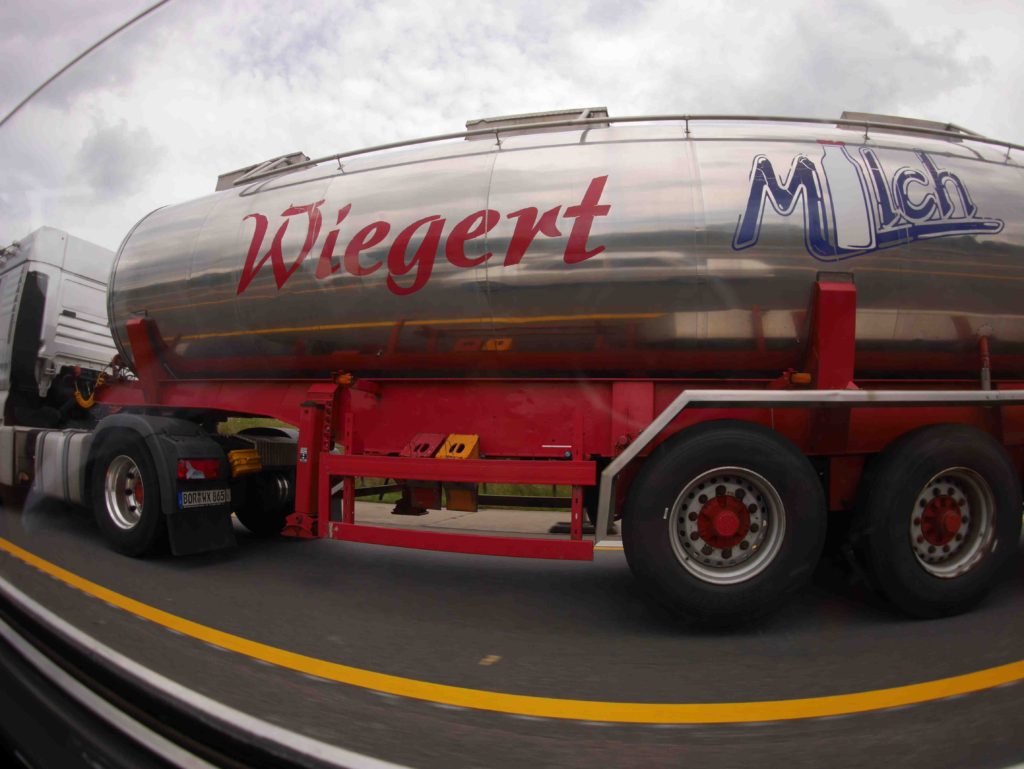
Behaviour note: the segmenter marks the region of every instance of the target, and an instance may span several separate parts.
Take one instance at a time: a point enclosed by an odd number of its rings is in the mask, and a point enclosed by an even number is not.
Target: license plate
[[[226,488],[218,489],[179,491],[178,496],[179,508],[183,509],[196,507],[221,505],[230,502],[230,490]]]

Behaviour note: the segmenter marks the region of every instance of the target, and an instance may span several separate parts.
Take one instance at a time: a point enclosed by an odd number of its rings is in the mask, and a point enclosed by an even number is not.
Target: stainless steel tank
[[[117,346],[131,360],[125,325],[132,318],[150,317],[163,341],[165,365],[178,377],[305,377],[343,370],[363,375],[462,375],[773,376],[802,360],[811,290],[818,272],[852,272],[858,290],[857,375],[866,378],[975,377],[979,336],[989,338],[995,379],[1024,376],[1024,172],[1015,153],[971,140],[902,133],[797,123],[692,122],[669,120],[441,143],[360,155],[259,181],[151,213],[125,239],[111,274],[108,311]]]

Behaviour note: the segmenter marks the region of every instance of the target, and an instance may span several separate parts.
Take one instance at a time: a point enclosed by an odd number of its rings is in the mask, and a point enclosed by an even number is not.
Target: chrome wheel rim
[[[119,455],[110,462],[105,475],[104,486],[104,496],[107,515],[117,527],[123,530],[130,530],[137,526],[141,518],[145,494],[141,473],[137,465],[132,458],[125,455]]]
[[[920,491],[915,500],[909,523],[909,533],[912,550],[919,565],[931,575],[946,579],[955,578],[974,568],[982,559],[994,536],[995,510],[994,496],[988,483],[976,472],[968,468],[956,467],[946,469],[932,477]]]
[[[779,552],[785,533],[785,509],[777,490],[767,479],[752,470],[730,466],[716,468],[703,473],[689,482],[678,495],[670,511],[666,511],[669,525],[668,530],[673,551],[681,565],[690,573],[708,584],[730,585],[749,580],[766,569]]]

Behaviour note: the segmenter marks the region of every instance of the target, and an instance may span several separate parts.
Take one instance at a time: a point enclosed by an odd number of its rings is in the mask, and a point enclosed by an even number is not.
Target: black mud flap
[[[230,488],[225,486],[223,481],[176,481],[173,506],[165,509],[170,548],[174,555],[187,555],[225,548],[236,544],[231,516],[232,508]]]
[[[179,510],[166,516],[167,528],[171,551],[176,556],[193,554],[230,547],[236,544],[230,509],[218,510],[207,508]]]

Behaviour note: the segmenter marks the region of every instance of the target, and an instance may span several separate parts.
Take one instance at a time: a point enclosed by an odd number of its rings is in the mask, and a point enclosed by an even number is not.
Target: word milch
[[[470,257],[466,252],[466,243],[489,233],[502,219],[501,213],[493,209],[478,210],[455,223],[444,238],[447,219],[439,215],[426,216],[407,225],[395,235],[385,256],[364,254],[385,241],[394,229],[389,221],[373,221],[352,235],[343,249],[339,245],[343,222],[351,212],[351,202],[339,209],[332,229],[320,240],[324,222],[321,210],[325,200],[289,207],[280,214],[285,220],[279,224],[268,249],[259,257],[270,225],[269,216],[258,213],[247,215],[243,220],[254,219],[255,228],[238,284],[237,295],[244,293],[268,261],[277,287],[281,289],[318,245],[319,255],[315,276],[323,280],[343,269],[354,277],[368,276],[386,267],[388,290],[397,295],[410,295],[422,289],[430,279],[444,240],[443,257],[456,268],[475,268],[493,259],[492,251]],[[601,201],[608,176],[591,179],[580,203],[564,208],[560,204],[542,213],[534,206],[507,213],[506,218],[515,221],[514,229],[501,266],[518,265],[537,236],[560,237],[563,233],[560,226],[569,230],[563,258],[566,264],[578,264],[605,251],[603,244],[590,247],[588,241],[595,218],[607,216],[612,206]],[[290,222],[305,217],[306,235],[298,254],[287,265],[284,253],[283,242]],[[417,235],[422,239],[414,249],[409,248]]]
[[[802,215],[806,250],[819,261],[835,261],[925,239],[954,236],[995,234],[1003,230],[1003,220],[981,216],[966,184],[953,171],[942,169],[928,153],[917,149],[912,153],[921,167],[903,166],[891,174],[885,171],[874,149],[861,146],[857,158],[843,142],[820,141],[824,152],[817,163],[802,153],[794,157],[787,177],[780,179],[771,161],[764,155],[755,156],[750,173],[750,190],[746,206],[739,218],[733,241],[734,250],[748,249],[759,241],[764,213],[768,206],[785,218],[799,211]]]

